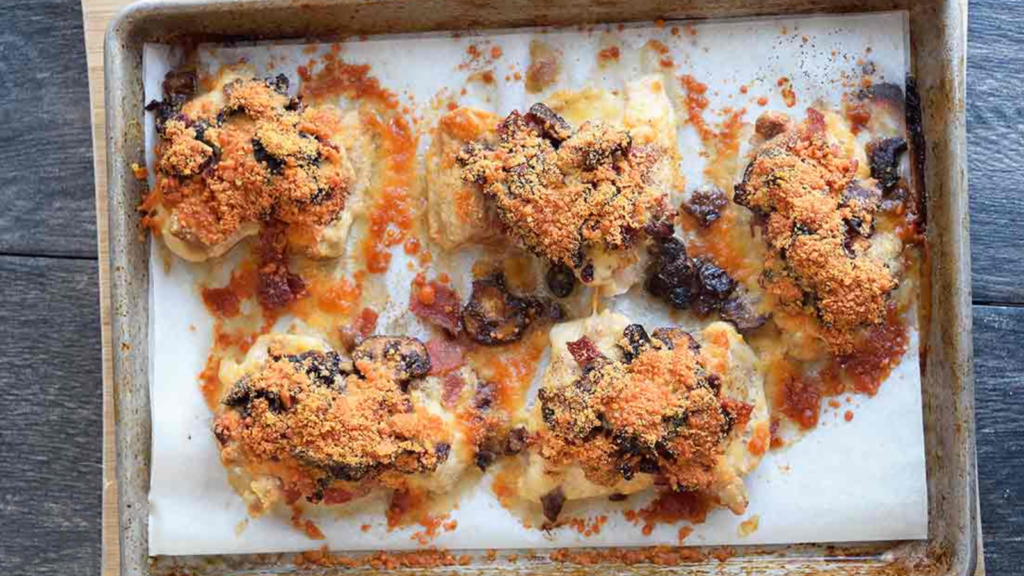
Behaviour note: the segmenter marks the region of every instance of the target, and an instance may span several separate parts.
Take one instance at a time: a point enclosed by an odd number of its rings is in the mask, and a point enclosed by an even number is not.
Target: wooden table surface
[[[80,0],[0,0],[0,130],[0,305],[0,487],[0,575],[98,575],[100,571],[102,381],[90,112]],[[1024,158],[1024,3],[1019,0],[971,0],[970,7],[968,69],[968,112],[979,477],[986,565],[989,575],[1017,574],[1024,571],[1024,353],[1024,235],[1016,223],[1024,218],[1024,172],[1015,162]]]

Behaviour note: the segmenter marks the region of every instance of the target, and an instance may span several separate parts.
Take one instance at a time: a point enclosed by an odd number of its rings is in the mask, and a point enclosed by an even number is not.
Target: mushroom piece
[[[506,288],[504,274],[497,273],[472,283],[472,295],[463,310],[462,318],[465,331],[476,342],[487,345],[496,345],[514,342],[520,339],[533,320],[548,310],[554,317],[561,310],[554,306],[546,306],[544,302],[530,298],[519,297],[510,293]]]
[[[426,376],[431,366],[429,354],[424,344],[415,338],[407,337],[381,336],[374,336],[367,339],[355,348],[352,356],[358,370],[358,362],[365,361],[385,364],[388,368],[391,376],[399,383]]]

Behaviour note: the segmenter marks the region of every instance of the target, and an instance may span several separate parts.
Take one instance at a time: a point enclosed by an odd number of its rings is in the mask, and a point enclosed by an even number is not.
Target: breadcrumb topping
[[[277,219],[292,224],[323,226],[333,220],[344,207],[354,174],[344,150],[320,136],[314,124],[326,111],[303,107],[297,100],[290,100],[285,93],[287,86],[282,77],[275,80],[248,79],[231,82],[223,88],[226,101],[224,108],[205,119],[192,119],[180,111],[181,101],[165,101],[159,115],[170,117],[160,125],[162,141],[157,147],[158,175],[157,188],[174,218],[173,233],[184,239],[210,246],[226,241],[246,223]]]
[[[330,386],[310,375],[318,375],[315,358],[278,355],[271,349],[271,358],[263,369],[247,376],[243,386],[248,397],[238,429],[233,435],[250,461],[258,463],[293,462],[315,478],[352,481],[377,479],[386,484],[399,479],[401,475],[433,470],[448,457],[450,442],[440,417],[414,405],[393,376],[393,370],[384,362],[357,360],[357,373],[339,375]]]
[[[599,122],[589,122],[573,132],[566,122],[542,105],[536,105],[525,116],[513,111],[498,128],[500,142],[493,146],[486,143],[471,144],[458,155],[464,181],[480,184],[484,195],[494,201],[500,218],[507,229],[524,247],[547,259],[574,267],[581,266],[584,248],[590,246],[618,249],[630,246],[649,219],[651,210],[661,202],[661,194],[648,184],[652,169],[665,152],[658,147],[634,144],[627,131]]]
[[[679,330],[660,330],[631,355],[629,342],[624,338],[620,345],[627,353],[625,361],[614,361],[603,357],[583,367],[582,376],[571,382],[546,382],[540,394],[542,415],[547,426],[540,435],[542,457],[557,465],[579,464],[590,481],[603,485],[613,485],[623,479],[630,480],[636,472],[661,474],[674,489],[700,490],[710,488],[716,463],[723,453],[725,440],[732,424],[719,396],[718,377],[709,371],[698,345],[688,334]]]
[[[897,285],[897,280],[883,263],[865,254],[863,247],[857,245],[859,230],[870,230],[874,206],[871,195],[862,193],[864,184],[853,179],[857,169],[857,161],[844,156],[839,147],[829,142],[821,113],[809,108],[806,121],[768,141],[748,167],[743,182],[736,187],[736,202],[753,210],[764,222],[764,238],[770,250],[761,279],[762,285],[786,310],[815,314],[820,324],[822,337],[837,354],[852,352],[858,328],[878,324],[884,320],[888,295]]]

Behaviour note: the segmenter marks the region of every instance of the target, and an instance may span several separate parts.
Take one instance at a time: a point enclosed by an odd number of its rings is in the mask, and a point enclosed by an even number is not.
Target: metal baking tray
[[[980,571],[971,331],[971,301],[965,108],[967,0],[543,0],[505,0],[493,3],[477,0],[192,0],[184,1],[144,1],[128,7],[110,24],[105,41],[105,99],[107,146],[108,209],[109,245],[99,247],[101,259],[109,259],[111,273],[110,314],[113,365],[111,381],[116,437],[117,520],[105,519],[104,530],[119,529],[119,546],[106,552],[119,555],[120,574],[321,574],[344,570],[294,566],[292,554],[150,559],[147,550],[150,420],[148,385],[148,245],[140,241],[138,204],[143,192],[129,166],[143,157],[142,45],[147,41],[180,42],[270,39],[333,38],[346,35],[640,21],[885,10],[909,10],[914,74],[921,97],[926,148],[925,182],[931,287],[929,324],[922,326],[924,414],[929,505],[929,539],[922,541],[865,544],[735,547],[730,558],[671,568],[649,565],[601,565],[587,568],[540,559],[486,562],[481,553],[472,554],[470,566],[410,571],[440,573],[581,573],[652,574],[668,570],[699,574],[745,574],[754,573],[879,575],[884,574],[972,575]],[[368,567],[344,571],[372,573]],[[105,534],[104,542],[115,542],[113,534]]]

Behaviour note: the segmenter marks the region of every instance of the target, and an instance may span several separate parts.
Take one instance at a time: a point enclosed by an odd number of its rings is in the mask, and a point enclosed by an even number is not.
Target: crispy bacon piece
[[[443,337],[430,339],[426,344],[426,348],[431,362],[431,367],[429,375],[439,376],[445,375],[463,366],[465,362],[465,349],[456,341]]]
[[[264,225],[260,233],[259,254],[260,261],[258,283],[258,299],[262,307],[267,310],[278,310],[306,295],[305,284],[301,277],[288,271],[286,224],[276,220]]]
[[[441,328],[453,335],[457,334],[462,330],[461,311],[461,301],[457,292],[448,286],[435,281],[431,281],[424,284],[415,291],[410,299],[410,310],[417,316],[425,321]]]
[[[586,368],[595,362],[605,358],[605,357],[591,340],[584,335],[578,340],[567,343],[567,348],[581,368]]]

